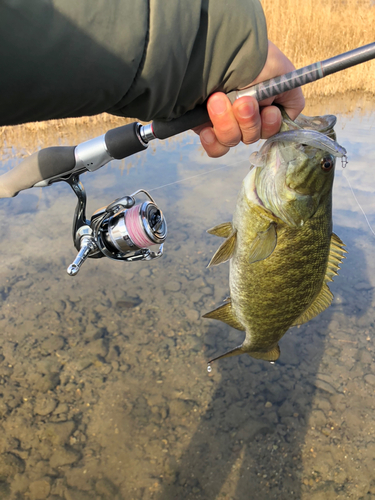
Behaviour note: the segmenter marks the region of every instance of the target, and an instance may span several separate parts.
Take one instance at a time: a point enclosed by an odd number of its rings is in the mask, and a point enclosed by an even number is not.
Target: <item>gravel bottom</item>
[[[68,235],[74,202],[71,194],[61,188],[48,188],[41,197],[26,192],[0,206],[0,333],[0,499],[5,500],[217,500],[298,500],[375,499],[375,410],[374,261],[370,238],[354,226],[336,231],[351,251],[332,287],[335,297],[333,306],[305,326],[291,329],[281,341],[281,359],[274,365],[242,356],[213,363],[211,373],[207,373],[207,359],[238,344],[244,335],[218,322],[200,319],[201,315],[219,304],[228,294],[228,266],[205,270],[219,240],[204,233],[206,228],[229,219],[242,170],[229,190],[232,170],[227,179],[210,177],[210,187],[218,196],[207,197],[207,184],[201,183],[174,191],[173,201],[169,191],[154,196],[167,215],[169,234],[164,258],[152,263],[121,264],[102,259],[87,262],[75,279],[64,274],[74,255]],[[105,194],[106,203],[120,194],[118,186]],[[106,182],[114,184],[115,171],[108,170]],[[100,180],[92,180],[91,193]],[[134,190],[141,185],[136,175]],[[179,174],[187,178],[188,168]],[[93,200],[98,207],[105,202]]]

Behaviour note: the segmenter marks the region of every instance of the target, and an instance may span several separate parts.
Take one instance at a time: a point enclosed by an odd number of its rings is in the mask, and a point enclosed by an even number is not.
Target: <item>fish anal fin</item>
[[[275,248],[277,244],[277,238],[276,225],[275,223],[271,223],[267,230],[258,233],[251,246],[250,251],[249,262],[252,263],[263,260],[267,258],[271,255]]]
[[[227,261],[232,257],[235,249],[236,241],[237,231],[234,231],[222,244],[215,253],[207,267],[218,265]]]
[[[244,331],[245,329],[235,316],[234,316],[231,304],[232,303],[228,302],[215,309],[203,315],[202,317],[205,318],[215,319],[223,322],[234,328],[239,330]]]
[[[310,306],[295,320],[291,326],[296,326],[301,325],[307,322],[322,312],[329,307],[333,299],[333,295],[326,283],[323,283],[323,286],[321,290]]]
[[[218,225],[208,230],[207,229],[207,233],[220,237],[227,238],[233,233],[233,226],[231,222],[226,222]]]
[[[345,244],[341,240],[335,233],[332,233],[331,238],[330,248],[326,271],[321,290],[310,306],[296,319],[292,326],[302,325],[315,317],[329,307],[333,299],[333,295],[326,283],[332,281],[334,276],[338,275],[338,271],[347,251],[344,248]]]
[[[273,362],[277,360],[280,356],[280,348],[277,344],[274,348],[267,352],[248,352],[249,356],[250,356],[256,359],[261,359],[266,361]]]

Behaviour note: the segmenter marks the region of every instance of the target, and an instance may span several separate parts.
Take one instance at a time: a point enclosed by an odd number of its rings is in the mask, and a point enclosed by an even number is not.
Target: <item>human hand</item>
[[[213,126],[202,125],[193,130],[200,135],[201,144],[210,157],[220,157],[227,153],[231,147],[235,146],[241,141],[248,145],[262,138],[267,139],[279,131],[282,119],[280,111],[277,107],[270,105],[274,102],[283,105],[291,119],[295,119],[304,108],[305,101],[301,89],[297,88],[267,99],[258,103],[254,97],[246,96],[237,99],[232,105],[225,94],[218,92],[211,95],[207,102],[207,109]],[[259,83],[294,70],[295,68],[291,62],[273,43],[269,41],[267,61],[260,74],[249,86]]]

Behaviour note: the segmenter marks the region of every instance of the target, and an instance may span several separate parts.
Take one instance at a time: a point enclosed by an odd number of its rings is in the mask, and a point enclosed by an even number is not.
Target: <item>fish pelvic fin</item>
[[[208,361],[208,364],[223,358],[242,354],[246,353],[250,356],[256,359],[261,359],[266,361],[273,362],[277,360],[280,356],[280,349],[278,345],[274,347],[274,348],[267,352],[249,352],[244,349],[243,345],[241,345],[227,352]]]
[[[267,352],[247,352],[248,355],[256,359],[261,359],[266,361],[273,362],[277,360],[280,356],[280,348],[277,344],[274,348]]]
[[[266,231],[258,232],[258,233],[250,248],[250,253],[249,260],[250,264],[259,261],[263,260],[269,257],[272,253],[276,247],[277,243],[277,239],[276,224],[272,222]]]
[[[213,362],[223,358],[237,355],[245,353],[244,352],[242,348],[242,345],[241,345],[223,354],[209,360],[208,363],[209,364]]]
[[[232,229],[232,233],[222,244],[215,253],[207,267],[218,265],[227,261],[232,257],[235,249],[237,237],[237,231]]]
[[[241,323],[237,319],[234,314],[232,309],[231,302],[226,302],[226,303],[211,311],[207,313],[202,316],[204,318],[215,319],[221,321],[238,330],[242,331],[246,330]]]
[[[208,230],[207,229],[207,233],[220,237],[227,238],[232,235],[233,231],[233,226],[231,222],[226,222],[218,225]]]
[[[333,295],[328,286],[327,282],[333,281],[333,277],[337,275],[341,264],[347,252],[344,248],[345,244],[341,240],[335,233],[332,233],[327,267],[321,290],[311,304],[294,322],[291,326],[297,326],[306,323],[329,307],[333,299]]]

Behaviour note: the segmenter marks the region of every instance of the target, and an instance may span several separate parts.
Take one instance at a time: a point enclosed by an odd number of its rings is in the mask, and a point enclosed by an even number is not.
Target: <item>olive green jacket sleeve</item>
[[[259,0],[14,0],[0,0],[0,126],[41,120],[97,114],[103,112],[146,120],[157,118],[168,119],[179,116],[201,103],[213,92],[219,90],[226,92],[246,86],[259,74],[265,62],[267,53],[267,39],[266,24]]]

